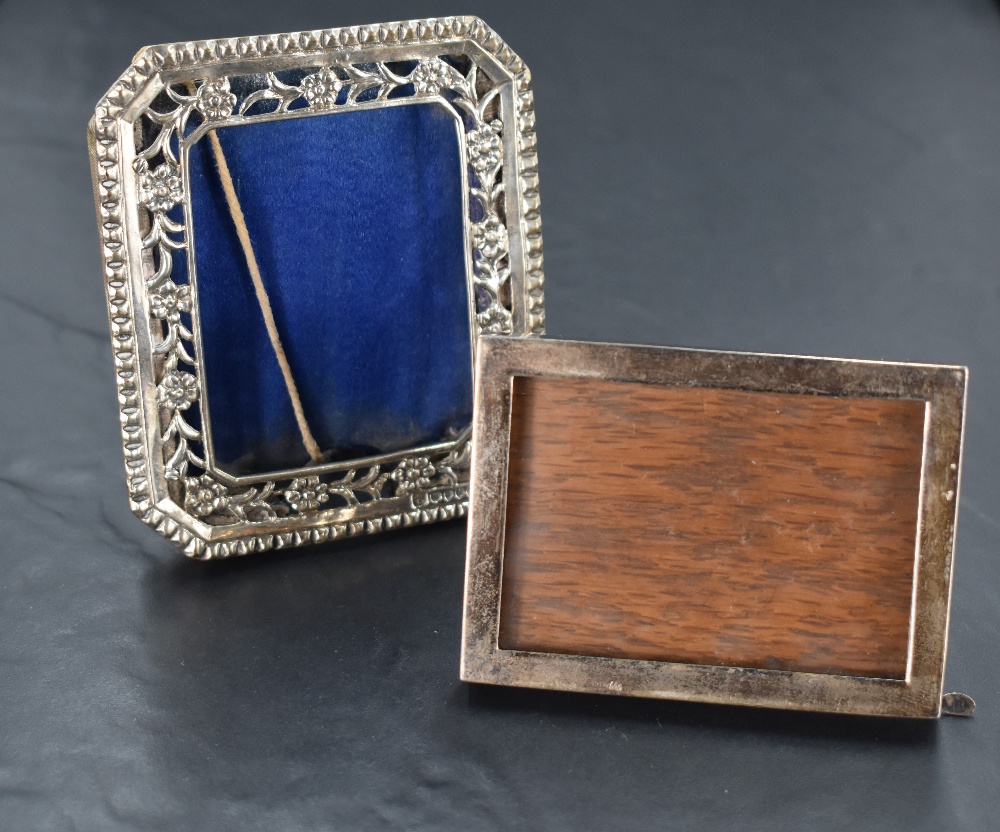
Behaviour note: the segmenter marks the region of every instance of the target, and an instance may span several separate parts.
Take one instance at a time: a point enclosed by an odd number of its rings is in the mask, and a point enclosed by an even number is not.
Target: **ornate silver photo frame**
[[[528,68],[490,28],[476,18],[458,17],[157,46],[144,49],[98,105],[88,130],[116,373],[129,497],[133,513],[195,558],[211,559],[323,541],[462,516],[467,508],[471,427],[458,425],[400,448],[359,441],[335,454],[323,448],[301,463],[236,467],[220,457],[221,433],[244,413],[239,407],[221,414],[210,406],[230,394],[245,404],[247,390],[224,371],[204,372],[212,334],[206,326],[214,267],[199,274],[208,220],[191,196],[211,165],[195,166],[211,141],[234,223],[248,227],[235,195],[253,171],[226,173],[218,138],[262,134],[268,158],[281,156],[284,144],[265,133],[282,125],[347,124],[346,113],[373,135],[385,135],[380,118],[433,111],[451,120],[461,202],[447,206],[459,219],[462,277],[460,320],[468,323],[465,354],[436,365],[433,344],[423,354],[414,332],[391,322],[421,300],[419,293],[385,313],[387,325],[367,337],[371,346],[408,358],[428,387],[441,373],[466,374],[469,393],[476,338],[482,333],[541,335],[544,323],[542,258],[532,91]],[[302,405],[289,371],[296,356],[282,356],[280,314],[258,290],[260,309],[286,384],[261,396],[262,406],[285,396]],[[251,273],[268,257],[266,238],[243,246]],[[387,247],[381,230],[367,228],[359,238],[375,250]],[[328,190],[340,216],[350,216],[350,195]],[[444,301],[424,313],[422,331],[434,332]],[[434,200],[433,176],[420,171],[410,179]],[[378,389],[380,379],[353,376],[358,390]],[[436,226],[416,216],[413,233],[432,235]],[[359,249],[349,239],[336,253],[357,258]],[[420,155],[427,143],[419,134],[406,151]],[[304,440],[309,432],[298,407],[295,411]],[[403,164],[390,153],[379,161]],[[223,300],[230,288],[212,288]],[[344,170],[355,161],[345,155]]]
[[[970,714],[975,704],[964,694],[943,694],[967,380],[965,368],[485,336],[478,352],[461,676],[467,682],[824,712],[924,718]]]

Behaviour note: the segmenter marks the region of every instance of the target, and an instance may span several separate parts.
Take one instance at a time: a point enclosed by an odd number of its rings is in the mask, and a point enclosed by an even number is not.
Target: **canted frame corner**
[[[170,260],[187,255],[190,208],[185,172],[187,151],[207,130],[263,121],[421,103],[438,103],[455,115],[463,172],[471,350],[479,334],[541,335],[544,328],[544,300],[534,116],[530,74],[523,62],[485,23],[475,17],[452,17],[272,35],[169,44],[144,48],[97,106],[88,134],[116,376],[129,499],[134,513],[194,558],[209,559],[306,544],[464,516],[468,499],[469,431],[430,446],[308,470],[282,471],[244,483],[213,466],[207,417],[185,418],[205,403],[196,301],[190,326],[162,315],[162,288],[197,294],[172,281]],[[299,69],[306,73],[300,84],[283,84],[274,73]],[[186,206],[182,223],[166,215],[176,205]],[[321,500],[289,499],[306,491],[323,495]],[[470,218],[470,203],[481,206],[477,219]],[[239,96],[233,92],[235,78],[241,79]]]

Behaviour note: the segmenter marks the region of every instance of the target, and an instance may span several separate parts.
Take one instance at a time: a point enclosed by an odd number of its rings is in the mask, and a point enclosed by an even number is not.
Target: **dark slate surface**
[[[303,1],[230,3],[7,0],[0,5],[0,217],[0,661],[0,828],[15,830],[699,830],[992,830],[1000,813],[1000,674],[998,670],[1000,403],[1000,10],[984,1],[614,3],[511,3],[371,2],[339,7]],[[144,43],[369,22],[457,11],[483,14],[529,63],[536,82],[547,259],[549,331],[552,336],[969,364],[972,376],[947,687],[974,694],[981,706],[973,720],[912,724],[466,687],[457,681],[464,528],[457,524],[216,566],[187,562],[127,512],[84,134],[93,104]]]

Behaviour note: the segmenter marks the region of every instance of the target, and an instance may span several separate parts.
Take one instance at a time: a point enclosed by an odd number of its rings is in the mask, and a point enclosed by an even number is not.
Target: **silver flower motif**
[[[149,300],[151,313],[157,318],[173,323],[179,322],[181,313],[191,311],[191,303],[190,288],[187,284],[179,285],[170,280],[166,280],[150,296]]]
[[[227,502],[227,492],[225,487],[207,474],[203,474],[200,478],[186,478],[185,483],[186,487],[184,500],[186,508],[197,517],[205,517],[225,506]]]
[[[495,214],[492,214],[482,221],[473,225],[473,245],[487,259],[492,260],[505,254],[508,250],[508,236],[506,228]]]
[[[477,173],[483,174],[497,167],[502,162],[502,142],[499,134],[502,128],[501,122],[497,119],[488,124],[471,131],[467,135],[469,162]]]
[[[496,334],[510,334],[512,331],[512,317],[510,312],[497,304],[493,303],[485,310],[477,314],[477,322],[481,332]]]
[[[316,510],[329,499],[329,490],[327,485],[320,482],[319,477],[295,478],[291,483],[288,490],[284,491],[284,498],[292,509],[301,512]]]
[[[318,71],[303,78],[301,85],[302,91],[310,107],[317,108],[329,108],[333,107],[343,86],[343,82],[332,69],[325,67]]]
[[[449,87],[455,82],[457,74],[455,70],[444,61],[439,58],[433,58],[420,62],[410,77],[418,94],[436,94]]]
[[[229,82],[227,78],[204,83],[200,86],[197,92],[196,108],[207,120],[211,121],[225,119],[231,115],[238,99],[230,90]]]
[[[164,404],[177,410],[186,410],[198,397],[197,380],[193,374],[177,370],[173,370],[166,374],[158,386],[159,399]]]
[[[164,163],[151,170],[146,169],[142,171],[139,183],[139,201],[153,211],[167,211],[180,202],[183,197],[183,191],[180,173],[179,169],[169,163]]]
[[[431,478],[436,474],[436,468],[427,457],[420,457],[413,459],[403,459],[390,475],[396,483],[399,494],[407,494],[428,487],[431,483]]]

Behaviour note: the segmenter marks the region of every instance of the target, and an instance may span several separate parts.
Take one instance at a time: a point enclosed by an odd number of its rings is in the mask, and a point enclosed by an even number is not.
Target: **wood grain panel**
[[[504,649],[898,678],[905,678],[913,582],[925,413],[923,401],[830,397],[674,387],[584,379],[519,377],[514,379],[499,644]]]

